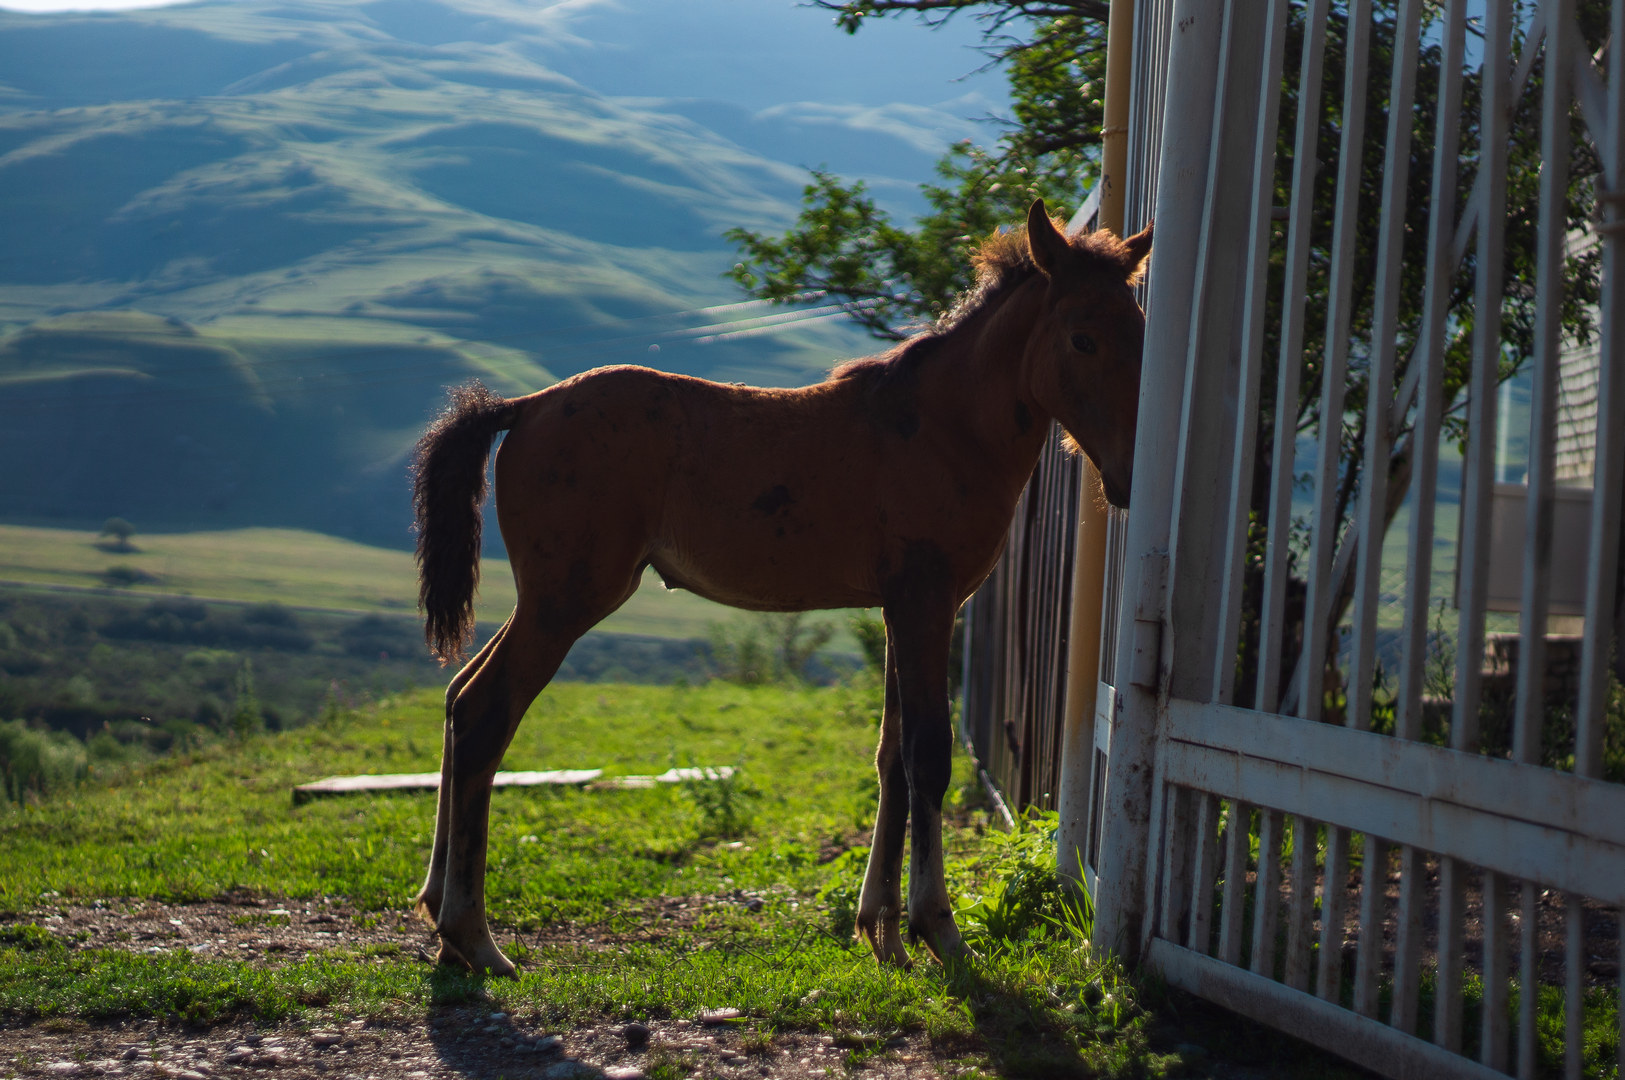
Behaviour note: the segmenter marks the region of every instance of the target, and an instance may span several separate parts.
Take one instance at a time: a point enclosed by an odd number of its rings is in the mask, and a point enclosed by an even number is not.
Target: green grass
[[[734,1005],[757,1025],[829,1029],[861,1039],[922,1030],[1006,1074],[1163,1075],[1181,1060],[1160,1045],[1138,989],[1092,956],[1079,934],[1037,920],[1010,930],[1011,867],[1045,848],[1036,833],[990,843],[985,813],[963,809],[976,790],[963,758],[948,802],[957,822],[947,833],[952,887],[967,905],[967,933],[984,955],[972,970],[949,976],[926,956],[909,972],[881,969],[851,937],[851,912],[866,852],[827,856],[853,841],[873,814],[877,686],[748,688],[715,682],[699,688],[556,684],[533,708],[504,761],[507,767],[602,766],[611,774],[656,772],[673,762],[743,763],[731,820],[681,786],[646,790],[506,789],[493,796],[489,903],[498,938],[522,966],[518,982],[497,982],[441,971],[403,956],[337,950],[277,967],[198,956],[70,949],[22,926],[0,938],[0,1016],[17,1019],[154,1017],[204,1023],[244,1017],[269,1024],[325,1012],[412,1020],[440,1005],[473,1000],[528,1011],[559,1024],[690,1015],[705,1007]],[[293,807],[289,786],[331,772],[432,770],[439,753],[439,695],[426,691],[378,703],[326,725],[216,745],[145,764],[57,798],[0,813],[0,909],[16,916],[56,904],[128,896],[194,901],[240,890],[289,899],[341,898],[365,910],[403,909],[419,884],[430,841],[435,804],[429,794],[321,800]],[[697,918],[646,940],[650,907],[669,895],[708,898]],[[595,946],[556,931],[567,922],[624,943]],[[766,899],[757,912],[726,900],[743,890]],[[1008,924],[995,935],[988,912],[1002,907]]]

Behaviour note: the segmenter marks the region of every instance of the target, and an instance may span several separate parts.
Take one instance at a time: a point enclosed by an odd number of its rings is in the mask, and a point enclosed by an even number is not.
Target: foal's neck
[[[1047,437],[1052,417],[1033,396],[1026,356],[1028,339],[1041,313],[1047,286],[1046,278],[1036,274],[990,304],[970,314],[946,336],[954,355],[953,363],[940,366],[944,378],[951,381],[949,397],[960,411],[963,428],[989,457],[1004,460],[1026,480]]]

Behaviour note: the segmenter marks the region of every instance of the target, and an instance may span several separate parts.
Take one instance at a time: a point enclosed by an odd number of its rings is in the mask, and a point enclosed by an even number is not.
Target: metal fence
[[[1620,1024],[1625,934],[1625,785],[1604,778],[1610,666],[1625,478],[1625,338],[1618,248],[1625,231],[1625,74],[1609,52],[1625,46],[1625,0],[1615,0],[1601,29],[1570,0],[1532,4],[1356,0],[1177,0],[1140,5],[1137,16],[1128,228],[1155,216],[1143,403],[1132,514],[1114,519],[1098,727],[1092,742],[1088,877],[1096,898],[1096,943],[1147,963],[1177,985],[1395,1076],[1625,1075]],[[1054,733],[1070,549],[1053,478],[1035,485],[1002,566],[969,611],[965,726],[993,777],[1020,804],[1055,790]],[[1573,701],[1550,700],[1547,657],[1554,575],[1554,475],[1565,261],[1575,227],[1602,237],[1597,440],[1583,543],[1583,616],[1567,649],[1578,657]],[[1517,662],[1502,703],[1486,690],[1499,369],[1511,346],[1501,318],[1515,301],[1533,301],[1528,475],[1516,530]],[[1440,514],[1441,420],[1454,411],[1465,447],[1458,526]],[[1384,545],[1393,494],[1409,484],[1413,510],[1403,519],[1405,586],[1384,602]],[[1526,214],[1509,201],[1511,124],[1515,115],[1538,137],[1538,161],[1522,173]],[[1447,529],[1460,538],[1449,625],[1439,634],[1435,550]],[[1600,166],[1591,221],[1570,191],[1571,138]],[[1260,418],[1311,388],[1310,420],[1259,440]],[[1507,277],[1509,228],[1534,229],[1532,274]],[[1350,472],[1345,427],[1378,467]],[[1422,308],[1418,323],[1400,333],[1402,290]],[[1430,663],[1446,674],[1447,697],[1428,689]]]

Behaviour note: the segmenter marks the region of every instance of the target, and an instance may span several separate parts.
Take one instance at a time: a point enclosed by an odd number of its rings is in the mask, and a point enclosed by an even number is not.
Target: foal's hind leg
[[[526,709],[555,673],[575,637],[545,636],[527,628],[526,614],[517,608],[500,640],[451,702],[443,785],[442,801],[448,821],[443,869],[440,878],[441,897],[435,923],[441,942],[439,961],[503,976],[515,975],[515,967],[496,947],[486,922],[484,896],[489,806],[493,779],[505,751]]]
[[[452,705],[463,688],[492,652],[509,627],[506,621],[498,631],[454,677],[448,687],[445,698],[445,714],[441,776],[438,791],[436,822],[431,858],[424,883],[414,902],[414,910],[432,925],[438,917],[443,893],[450,823],[452,744]]]
[[[529,704],[552,678],[574,641],[633,594],[639,581],[641,551],[609,553],[600,539],[590,558],[552,560],[563,569],[557,579],[539,583],[520,569],[521,597],[499,641],[451,705],[449,828],[442,900],[435,924],[442,942],[439,960],[498,975],[512,976],[516,969],[494,944],[486,919],[484,882],[486,870],[489,810],[492,782],[500,760]]]
[[[880,962],[908,966],[909,960],[899,932],[902,907],[901,880],[902,858],[909,808],[908,782],[901,751],[901,714],[895,652],[888,641],[885,668],[885,693],[881,734],[876,763],[879,776],[880,795],[871,849],[859,902],[856,922],[859,935],[866,939]]]
[[[901,751],[909,789],[910,842],[909,927],[944,964],[959,959],[967,952],[953,916],[951,898],[946,888],[941,833],[941,805],[950,780],[952,736],[948,695],[948,654],[955,607],[947,583],[929,572],[936,568],[930,563],[905,571],[887,595],[885,609],[889,642],[896,645],[898,688],[901,711]]]

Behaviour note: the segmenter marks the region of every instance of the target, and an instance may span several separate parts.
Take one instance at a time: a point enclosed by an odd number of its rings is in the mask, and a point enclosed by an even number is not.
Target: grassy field
[[[121,553],[98,546],[98,537],[86,531],[0,525],[0,580],[50,586],[105,587],[109,570],[123,566],[153,579],[126,587],[130,595],[175,594],[255,603],[274,602],[290,607],[368,612],[409,613],[415,609],[417,586],[413,558],[409,552],[365,545],[318,533],[287,529],[252,528],[227,531],[138,535],[131,540],[137,552]],[[705,637],[710,624],[733,620],[735,612],[686,592],[665,590],[651,570],[640,589],[625,606],[599,626],[605,631],[675,638]],[[511,574],[505,560],[484,559],[477,613],[479,620],[500,623],[512,608],[515,596]]]
[[[227,742],[94,778],[68,794],[0,813],[0,1014],[6,1023],[105,1024],[156,1019],[193,1025],[321,1025],[361,1018],[407,1026],[467,1006],[532,1018],[564,1032],[615,1022],[694,1016],[702,1008],[735,1007],[753,1038],[771,1040],[776,1032],[832,1032],[850,1048],[838,1070],[859,1069],[891,1037],[928,1041],[940,1070],[959,1075],[1205,1075],[1214,1060],[1269,1065],[1255,1076],[1340,1075],[1341,1066],[1278,1038],[1261,1044],[1255,1028],[1126,977],[1092,955],[1057,902],[1046,833],[1032,824],[1010,835],[991,829],[963,757],[950,793],[949,874],[968,936],[982,954],[974,969],[948,975],[924,954],[910,971],[881,970],[850,935],[875,793],[871,761],[879,693],[864,682],[822,689],[554,685],[533,708],[506,758],[506,768],[603,767],[610,774],[659,772],[672,763],[743,764],[742,782],[730,787],[499,790],[493,798],[489,898],[498,939],[523,968],[516,983],[439,972],[404,950],[349,943],[283,965],[172,948],[65,942],[47,917],[137,897],[181,903],[247,895],[294,905],[341,905],[366,919],[399,920],[426,861],[435,808],[429,794],[290,802],[290,785],[328,773],[432,770],[438,761],[440,704],[433,691],[395,698],[302,730]],[[281,917],[248,906],[242,919]],[[650,1076],[688,1076],[661,1065]],[[689,917],[660,921],[675,906]]]

